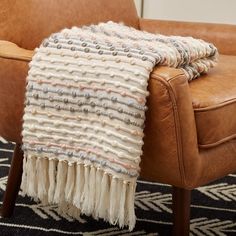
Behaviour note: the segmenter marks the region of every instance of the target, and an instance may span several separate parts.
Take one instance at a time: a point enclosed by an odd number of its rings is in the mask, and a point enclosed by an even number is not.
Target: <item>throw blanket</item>
[[[140,170],[139,165],[143,142],[143,131],[146,107],[147,87],[149,76],[155,65],[164,65],[183,69],[190,81],[216,64],[217,50],[213,45],[200,40],[185,37],[156,35],[141,31],[119,24],[109,22],[79,28],[65,29],[48,37],[37,50],[30,64],[30,68],[27,79],[27,85],[23,132],[23,141],[24,159],[22,185],[22,189],[24,193],[46,204],[58,204],[62,213],[68,214],[76,218],[81,214],[92,215],[95,219],[102,218],[121,227],[128,225],[131,231],[135,225],[134,198],[137,178]]]

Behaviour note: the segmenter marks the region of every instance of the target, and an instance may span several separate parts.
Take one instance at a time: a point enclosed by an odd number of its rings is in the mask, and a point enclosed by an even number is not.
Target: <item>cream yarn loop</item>
[[[110,22],[78,28],[65,29],[48,37],[37,50],[30,65],[27,81],[24,121],[22,134],[23,138],[24,161],[23,168],[22,189],[24,193],[46,204],[58,204],[61,212],[79,219],[80,214],[92,215],[95,219],[102,218],[112,224],[117,224],[121,227],[128,225],[131,231],[135,225],[134,198],[137,178],[140,170],[139,165],[143,142],[143,131],[145,118],[147,90],[147,86],[150,73],[156,65],[163,65],[180,68],[185,72],[187,78],[191,80],[206,72],[216,64],[217,51],[214,46],[201,40],[174,36],[170,37],[143,32],[117,23]]]

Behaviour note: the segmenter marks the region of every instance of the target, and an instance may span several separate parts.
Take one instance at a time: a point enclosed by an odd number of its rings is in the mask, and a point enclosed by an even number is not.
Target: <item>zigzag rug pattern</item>
[[[49,236],[66,235],[100,235],[104,236],[123,235],[129,236],[134,235],[171,235],[171,212],[171,186],[139,180],[136,194],[135,209],[137,217],[137,223],[133,232],[129,232],[126,228],[120,229],[102,221],[97,221],[89,217],[83,216],[76,222],[67,215],[60,215],[56,206],[43,206],[26,197],[22,197],[20,192],[17,202],[15,212],[13,217],[9,219],[0,219],[0,236],[37,236],[45,235]],[[236,174],[232,174],[224,178],[209,185],[201,187],[193,191],[191,207],[191,235],[196,236],[231,236],[236,235]],[[7,175],[9,168],[14,145],[5,141],[4,139],[0,138],[0,205],[1,203],[7,180]]]

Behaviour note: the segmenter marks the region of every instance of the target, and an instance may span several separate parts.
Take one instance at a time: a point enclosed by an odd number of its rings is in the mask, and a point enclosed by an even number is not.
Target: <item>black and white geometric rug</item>
[[[27,197],[22,197],[20,194],[17,200],[14,216],[9,219],[0,219],[0,236],[35,236],[80,235],[100,235],[104,236],[135,235],[139,236],[144,235],[171,235],[171,190],[170,186],[166,185],[139,180],[136,195],[136,199],[135,203],[137,220],[136,226],[134,231],[130,232],[126,229],[121,229],[103,222],[94,220],[92,218],[81,216],[80,221],[75,221],[66,215],[58,215],[56,206],[44,206],[37,204]],[[236,175],[230,175],[207,186],[201,187],[193,191],[191,209],[191,235],[202,236],[226,236],[231,236],[236,235]],[[10,158],[13,151],[13,144],[8,143],[0,138],[0,205],[1,203],[7,180],[7,175],[9,168]]]

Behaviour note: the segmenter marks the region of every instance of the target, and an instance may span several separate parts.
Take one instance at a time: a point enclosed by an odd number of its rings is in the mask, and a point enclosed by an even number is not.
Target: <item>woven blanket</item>
[[[61,212],[77,218],[82,214],[91,215],[96,219],[102,218],[112,224],[117,224],[121,227],[128,225],[131,231],[135,225],[134,198],[137,178],[140,171],[139,164],[142,153],[143,137],[143,132],[145,117],[148,79],[155,65],[163,65],[180,68],[184,71],[188,80],[192,80],[201,74],[206,72],[217,63],[217,49],[211,44],[189,37],[155,35],[112,22],[78,28],[65,29],[58,33],[53,34],[43,41],[42,45],[38,48],[30,64],[30,68],[27,79],[27,87],[23,120],[23,144],[24,158],[22,184],[22,189],[24,193],[45,204],[58,204]]]

